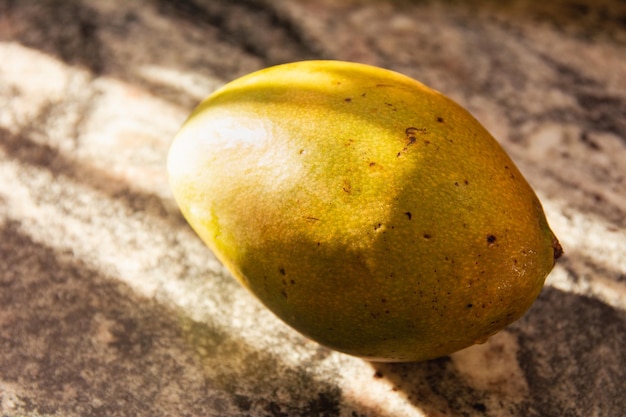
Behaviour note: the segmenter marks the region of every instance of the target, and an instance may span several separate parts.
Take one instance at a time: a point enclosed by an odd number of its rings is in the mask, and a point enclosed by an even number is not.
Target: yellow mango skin
[[[417,361],[443,356],[484,340],[523,315],[538,295],[561,250],[533,190],[495,139],[464,109],[441,94],[399,73],[360,64],[335,61],[305,61],[268,68],[232,81],[202,102],[181,128],[170,149],[168,167],[171,188],[186,220],[232,274],[282,320],[313,340],[338,351],[376,361]]]

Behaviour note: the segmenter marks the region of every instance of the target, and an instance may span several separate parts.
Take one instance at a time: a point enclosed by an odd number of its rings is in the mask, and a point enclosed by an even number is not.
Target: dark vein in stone
[[[247,53],[263,60],[267,66],[291,60],[316,58],[321,54],[304,35],[301,29],[289,19],[267,4],[259,1],[243,0],[213,0],[209,1],[197,0],[181,0],[174,2],[166,0],[158,0],[158,8],[162,14],[172,14],[195,25],[209,25],[217,28],[221,39],[237,46]]]

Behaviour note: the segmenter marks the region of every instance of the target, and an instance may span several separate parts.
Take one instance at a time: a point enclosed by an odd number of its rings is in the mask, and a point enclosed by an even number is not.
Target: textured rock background
[[[616,0],[408,1],[374,0],[0,0],[0,409],[3,416],[487,416],[626,416],[626,3]],[[486,343],[442,359],[416,364],[372,364],[323,349],[284,326],[236,283],[182,221],[166,185],[164,162],[170,140],[191,109],[215,88],[240,75],[272,64],[310,58],[328,58],[360,61],[404,72],[447,94],[466,106],[503,144],[540,195],[549,218],[566,251],[537,302],[524,317]]]

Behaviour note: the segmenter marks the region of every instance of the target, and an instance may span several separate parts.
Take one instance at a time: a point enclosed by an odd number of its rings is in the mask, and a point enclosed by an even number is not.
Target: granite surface
[[[5,416],[337,416],[349,417],[436,416],[626,416],[626,3],[616,0],[406,1],[378,0],[0,0],[0,415]],[[469,109],[503,144],[537,192],[566,252],[549,278],[539,299],[524,317],[485,343],[437,360],[407,364],[374,364],[324,349],[285,326],[236,283],[187,226],[175,206],[166,182],[164,163],[170,140],[189,112],[204,96],[233,78],[272,64],[311,58],[345,59],[374,64],[403,72],[447,94]]]

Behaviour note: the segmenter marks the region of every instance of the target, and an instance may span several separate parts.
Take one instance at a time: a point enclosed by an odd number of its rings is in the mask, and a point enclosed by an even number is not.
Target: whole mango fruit
[[[230,82],[202,102],[186,121],[171,146],[167,162],[171,187],[185,219],[225,266],[277,316],[309,338],[338,351],[376,361],[412,361],[436,358],[485,340],[523,315],[534,302],[562,249],[547,222],[539,199],[501,146],[467,111],[435,90],[398,73],[367,65],[334,61],[305,61],[267,68]]]

